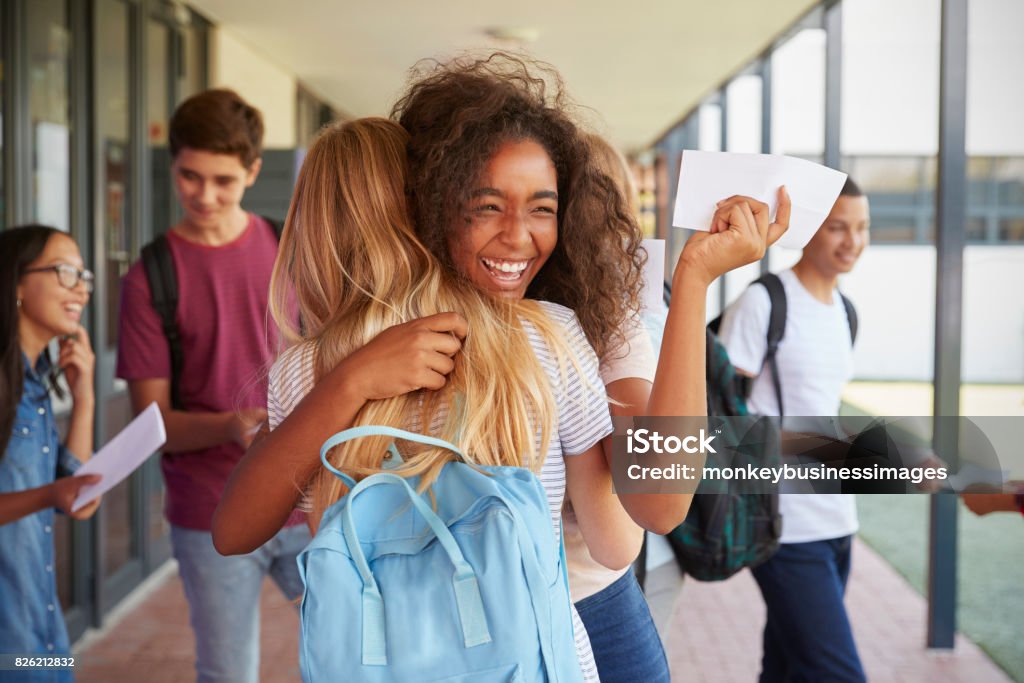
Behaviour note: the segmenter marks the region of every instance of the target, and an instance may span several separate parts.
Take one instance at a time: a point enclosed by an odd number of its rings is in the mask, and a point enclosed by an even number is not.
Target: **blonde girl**
[[[575,501],[580,527],[596,559],[610,567],[626,567],[638,550],[629,533],[631,523],[611,493],[611,479],[599,443],[612,429],[597,370],[597,359],[575,317],[564,307],[535,301],[502,301],[445,271],[416,238],[406,211],[404,189],[406,132],[386,119],[363,119],[329,127],[308,152],[290,208],[272,283],[272,313],[292,345],[271,368],[268,409],[271,432],[256,442],[233,475],[214,519],[214,543],[224,553],[248,552],[274,533],[296,505],[309,510],[314,527],[323,509],[344,494],[344,486],[330,474],[319,472],[319,445],[337,430],[360,424],[382,424],[417,429],[452,441],[479,464],[528,466],[538,472],[547,493],[556,535],[565,494]],[[332,453],[334,463],[356,479],[383,468],[388,443],[363,441]],[[398,444],[404,461],[397,471],[402,475],[424,474],[427,482],[450,457],[445,451]],[[584,632],[580,625],[577,649],[584,669],[594,670]],[[302,328],[291,326],[292,296],[297,302]]]

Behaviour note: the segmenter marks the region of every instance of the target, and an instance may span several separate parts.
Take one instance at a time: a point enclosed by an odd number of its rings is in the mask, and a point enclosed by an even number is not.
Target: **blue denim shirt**
[[[0,526],[0,653],[54,655],[69,653],[69,641],[57,593],[53,530],[55,510],[49,508]],[[59,440],[46,380],[50,365],[44,352],[33,370],[23,355],[23,364],[26,369],[21,400],[17,407],[13,433],[0,464],[0,493],[9,493],[50,484],[56,477],[72,474],[80,465],[79,461]],[[0,679],[6,681],[10,675],[18,676],[17,680],[48,681],[73,680],[68,670],[36,670],[28,676],[0,671]]]

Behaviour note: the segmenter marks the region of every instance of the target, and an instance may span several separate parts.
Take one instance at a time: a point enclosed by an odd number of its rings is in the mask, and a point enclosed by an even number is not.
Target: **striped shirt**
[[[552,426],[548,448],[539,477],[546,493],[556,540],[561,532],[561,514],[566,482],[564,457],[583,453],[613,431],[603,386],[598,371],[598,360],[574,314],[569,308],[548,302],[539,302],[573,355],[579,371],[566,362],[566,377],[562,376],[557,358],[536,329],[524,321],[524,329],[551,386],[558,415]],[[309,342],[287,349],[270,369],[268,395],[268,421],[271,429],[275,429],[314,386],[314,346]],[[585,680],[589,682],[599,680],[585,629],[573,607],[573,616],[577,650]],[[300,509],[311,509],[308,491],[300,503]],[[539,450],[541,438],[539,434],[535,446]]]

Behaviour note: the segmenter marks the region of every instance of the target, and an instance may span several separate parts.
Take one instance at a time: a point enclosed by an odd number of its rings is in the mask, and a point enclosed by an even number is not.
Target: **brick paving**
[[[874,683],[1011,683],[1011,679],[976,645],[959,634],[953,652],[929,651],[925,646],[927,602],[873,550],[858,540],[853,550],[853,565],[846,601],[855,637],[868,680]],[[720,683],[756,681],[760,668],[761,636],[764,620],[764,607],[757,586],[749,572],[743,572],[725,582],[708,584],[686,579],[676,600],[670,621],[663,626],[663,638],[669,658],[673,680],[691,683]]]
[[[105,628],[101,634],[88,635],[75,647],[80,662],[76,668],[76,680],[80,683],[179,683],[195,680],[194,663],[194,640],[189,624],[187,604],[178,574],[173,566],[142,601],[113,625]],[[260,681],[266,683],[282,683],[300,680],[298,664],[298,636],[299,622],[296,608],[287,601],[270,579],[264,582],[261,598],[261,654]]]
[[[681,586],[675,564],[666,564],[648,573],[648,598],[668,652],[673,680],[689,683],[748,683],[758,678],[764,609],[755,583],[746,571],[723,583],[709,584],[686,579]],[[875,683],[1007,683],[1011,681],[976,645],[958,635],[954,653],[929,652],[924,646],[926,603],[886,562],[860,541],[854,548],[854,559],[847,601],[856,639],[869,680]],[[155,586],[99,634],[90,634],[75,647],[80,660],[76,679],[81,683],[116,683],[127,682],[166,683],[194,680],[193,666],[194,648],[182,586],[172,566],[153,582]],[[262,593],[261,682],[281,683],[299,680],[297,658],[298,614],[268,580]]]

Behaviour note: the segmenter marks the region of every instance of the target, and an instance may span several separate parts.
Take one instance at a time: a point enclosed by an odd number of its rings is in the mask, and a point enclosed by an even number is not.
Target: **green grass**
[[[1019,514],[999,513],[978,518],[961,504],[958,517],[958,602],[957,621],[959,630],[978,645],[1018,683],[1024,683],[1024,564],[1024,521]],[[929,497],[924,495],[862,495],[857,497],[862,538],[878,552],[923,596],[927,580],[927,548]],[[919,383],[858,383],[851,384],[841,414],[896,414],[930,414],[931,386]],[[1024,409],[1024,386],[971,385],[964,387],[962,412],[967,415],[1020,415]]]
[[[1024,683],[1024,522],[1020,514],[1000,513],[978,518],[961,504],[958,522],[958,629],[976,643],[1018,683]],[[927,580],[927,544],[929,497],[924,495],[860,495],[857,499],[861,525],[860,536],[879,553],[923,595]]]

